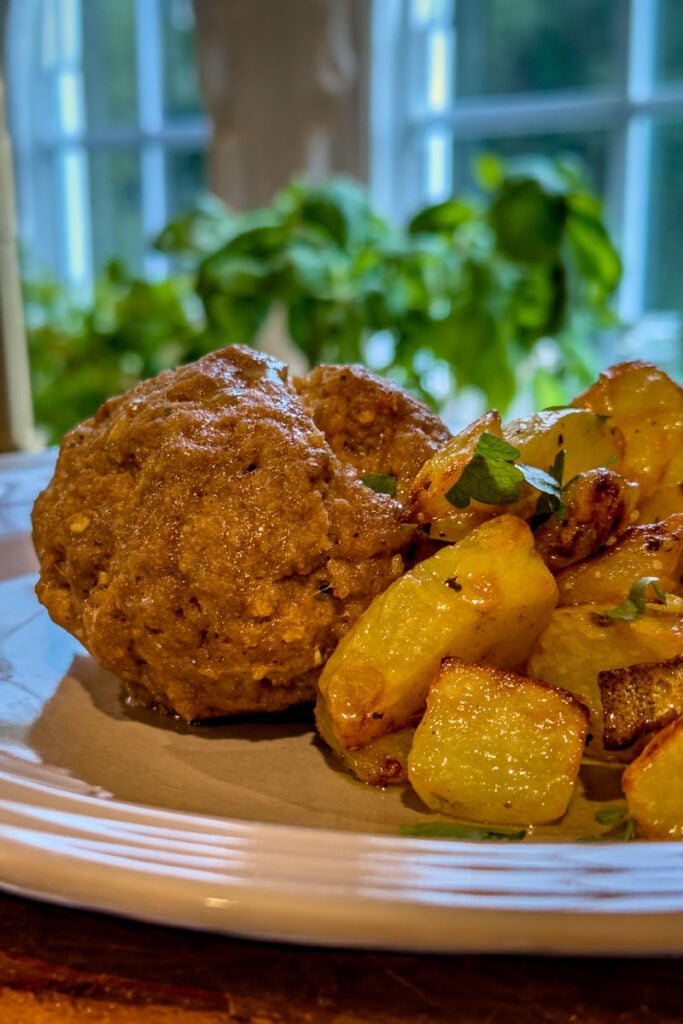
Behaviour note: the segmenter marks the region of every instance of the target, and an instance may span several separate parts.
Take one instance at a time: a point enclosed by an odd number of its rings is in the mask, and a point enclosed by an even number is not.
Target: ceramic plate
[[[50,471],[51,456],[0,458],[0,883],[6,890],[82,907],[251,938],[327,945],[444,952],[631,954],[683,953],[683,843],[580,843],[576,837],[596,831],[594,812],[611,781],[586,773],[565,830],[545,829],[521,843],[460,842],[406,838],[398,833],[400,825],[430,820],[419,801],[402,788],[378,791],[355,782],[331,763],[305,714],[193,728],[126,707],[116,678],[98,667],[70,636],[52,624],[34,597],[35,563],[26,527],[31,499]]]

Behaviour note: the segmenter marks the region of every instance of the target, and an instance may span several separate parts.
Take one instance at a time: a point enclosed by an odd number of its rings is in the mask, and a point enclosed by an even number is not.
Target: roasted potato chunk
[[[626,752],[606,751],[603,742],[603,709],[598,682],[599,672],[636,664],[666,660],[683,654],[683,614],[658,605],[648,605],[646,613],[631,621],[609,618],[606,613],[613,607],[598,604],[555,608],[548,624],[539,637],[527,665],[528,674],[569,690],[577,695],[589,708],[591,715],[590,731],[591,737],[587,745],[587,753],[601,760],[630,760],[633,755]]]
[[[591,603],[619,603],[627,596],[633,582],[643,577],[657,577],[662,590],[668,593],[679,592],[683,557],[683,513],[668,516],[663,522],[632,526],[607,549],[556,574],[560,605],[577,605]]]
[[[446,447],[429,459],[418,475],[407,503],[407,518],[413,522],[433,524],[431,536],[452,541],[464,536],[475,525],[504,512],[528,519],[535,513],[539,493],[526,483],[521,485],[518,499],[508,505],[485,504],[472,500],[466,508],[460,509],[449,503],[445,496],[458,481],[475,452],[479,439],[484,432],[503,439],[519,451],[518,461],[544,470],[551,468],[559,452],[564,451],[564,478],[569,479],[590,469],[601,467],[622,455],[624,447],[623,437],[604,416],[573,408],[544,410],[501,427],[500,418],[496,412],[487,413],[449,441]]]
[[[604,711],[603,743],[607,749],[617,749],[629,746],[645,734],[659,730],[683,713],[683,656],[678,656],[666,661],[632,665],[622,668],[603,671],[598,674],[598,684]]]
[[[629,812],[636,824],[637,833],[640,837],[656,839],[683,839],[683,751],[683,717],[679,717],[657,734],[634,761],[624,771],[622,782]]]
[[[625,532],[635,517],[638,486],[616,473],[604,468],[587,471],[576,476],[566,487],[563,494],[565,510],[561,520],[554,514],[535,531],[536,547],[551,570],[555,572],[590,556]]]
[[[536,551],[530,529],[522,520],[506,514],[479,526],[460,542],[443,548],[398,579],[377,598],[343,638],[325,666],[319,680],[320,699],[327,705],[333,732],[341,744],[350,750],[365,747],[379,736],[414,723],[422,713],[428,689],[443,656],[454,655],[469,661],[482,660],[504,667],[516,667],[525,661],[557,600],[555,581]]]
[[[503,427],[502,434],[504,439],[520,451],[519,461],[546,470],[553,465],[558,452],[564,451],[564,477],[566,481],[588,470],[608,465],[620,458],[624,450],[624,440],[620,431],[604,416],[581,409],[569,407],[543,410],[521,419],[514,420]]]
[[[429,692],[426,711],[416,730],[408,761],[410,783],[427,806],[439,812],[474,821],[523,825],[547,823],[561,818],[567,809],[577,778],[589,720],[588,709],[573,695],[543,682],[481,664],[468,664],[456,659],[446,659]]]
[[[426,461],[415,480],[406,503],[406,516],[408,520],[419,524],[435,523],[439,525],[430,535],[453,541],[458,540],[476,526],[501,510],[501,506],[492,506],[471,502],[467,509],[457,509],[444,496],[459,479],[465,467],[473,456],[479,440],[484,432],[501,438],[502,432],[500,415],[495,411],[490,411],[480,417],[450,440],[443,448]]]
[[[683,511],[683,448],[676,453],[668,464],[655,490],[639,502],[639,521],[643,523],[654,523],[664,519],[672,514]]]
[[[670,463],[683,447],[683,389],[665,373],[653,365],[642,361],[634,361],[615,365],[605,370],[594,384],[572,401],[571,405],[610,417],[611,424],[623,433],[625,444],[624,455],[615,466],[624,476],[640,484],[643,499],[655,490]]]
[[[348,750],[338,741],[333,730],[328,708],[324,701],[318,699],[315,709],[315,718],[317,730],[341,765],[360,781],[377,786],[400,784],[408,781],[407,761],[415,729],[410,726],[379,737],[366,746],[357,750]]]

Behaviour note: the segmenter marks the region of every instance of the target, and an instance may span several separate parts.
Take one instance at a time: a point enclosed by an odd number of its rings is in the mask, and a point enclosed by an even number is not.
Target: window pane
[[[453,4],[458,0],[412,0],[409,9],[409,23],[411,29],[421,29],[428,25],[432,26],[438,23],[445,23],[452,20]]]
[[[683,123],[669,123],[658,123],[654,126],[650,191],[651,201],[651,215],[646,282],[646,307],[650,310],[683,310],[683,293],[680,282],[680,269],[683,264],[683,190],[681,186],[681,168],[683,164]]]
[[[139,272],[141,268],[145,241],[143,235],[141,214],[140,167],[137,153],[105,151],[90,154],[90,179],[93,245],[93,256],[96,269],[100,269],[109,260],[115,257],[123,258],[127,265]]]
[[[133,0],[88,0],[82,3],[83,21],[83,67],[88,123],[91,130],[123,125],[129,126],[137,121],[137,84],[135,70],[135,21]]]
[[[609,138],[606,132],[595,130],[590,132],[480,139],[475,141],[456,142],[454,149],[454,188],[456,192],[471,191],[474,186],[472,171],[473,160],[479,153],[487,152],[495,153],[506,159],[528,156],[567,159],[579,164],[584,172],[588,185],[599,194],[605,195],[606,189]]]
[[[201,113],[202,109],[199,91],[195,48],[194,17],[191,0],[167,0],[162,5],[162,25],[164,56],[164,117],[169,119]]]
[[[666,83],[683,82],[683,6],[679,0],[660,0],[659,22],[657,28],[657,77],[660,82]]]
[[[186,211],[195,205],[200,196],[206,191],[205,168],[205,152],[168,151],[166,158],[166,173],[169,217]]]
[[[619,79],[619,42],[622,36],[622,20],[627,5],[621,0],[566,0],[560,3],[535,0],[458,0],[456,8],[457,54],[457,94],[464,97],[569,88],[601,87],[616,85]]]

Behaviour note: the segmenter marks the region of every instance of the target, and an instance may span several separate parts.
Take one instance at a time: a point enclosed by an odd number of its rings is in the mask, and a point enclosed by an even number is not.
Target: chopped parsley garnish
[[[396,477],[386,474],[368,474],[360,478],[361,482],[377,493],[393,496],[396,491]]]
[[[458,480],[445,495],[446,499],[457,508],[466,508],[472,499],[485,504],[509,504],[518,499],[521,485],[524,481],[540,492],[544,507],[537,509],[537,514],[546,518],[554,512],[560,516],[564,513],[561,478],[564,462],[564,452],[559,452],[553,467],[547,472],[538,468],[515,462],[521,452],[505,441],[485,432],[479,438],[473,457],[467,464]]]
[[[647,591],[650,585],[661,602],[666,602],[666,595],[658,585],[658,577],[641,577],[633,584],[626,599],[619,605],[606,613],[610,619],[629,621],[633,621],[640,615],[644,614],[646,610],[646,599]]]
[[[608,831],[600,835],[594,835],[581,837],[580,841],[588,842],[599,841],[608,841],[627,842],[636,839],[636,828],[634,820],[630,817],[626,808],[618,806],[608,806],[598,810],[595,815],[595,821],[600,825],[608,826]]]
[[[625,808],[618,806],[606,806],[598,810],[595,815],[595,820],[598,824],[612,826],[623,823],[627,815]]]
[[[399,835],[417,838],[429,838],[486,841],[522,841],[526,835],[526,829],[509,829],[452,822],[430,822],[399,826]]]
[[[559,490],[559,501],[556,493],[550,493],[539,488],[540,492],[535,513],[530,521],[530,526],[533,532],[555,513],[558,519],[562,519],[567,512],[562,497],[564,488],[562,482],[565,464],[565,449],[560,449],[556,454],[553,464],[548,470],[548,475],[557,483]]]

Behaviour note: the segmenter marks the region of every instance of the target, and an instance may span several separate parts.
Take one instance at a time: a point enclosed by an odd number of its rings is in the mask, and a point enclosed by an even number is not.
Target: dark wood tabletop
[[[218,935],[168,928],[0,894],[0,1021],[9,1024],[69,1024],[73,1021],[178,1024],[391,1024],[448,1022],[454,1024],[655,1024],[683,1021],[680,985],[683,974],[682,959],[642,959],[416,955],[359,950],[321,949],[251,942]]]

